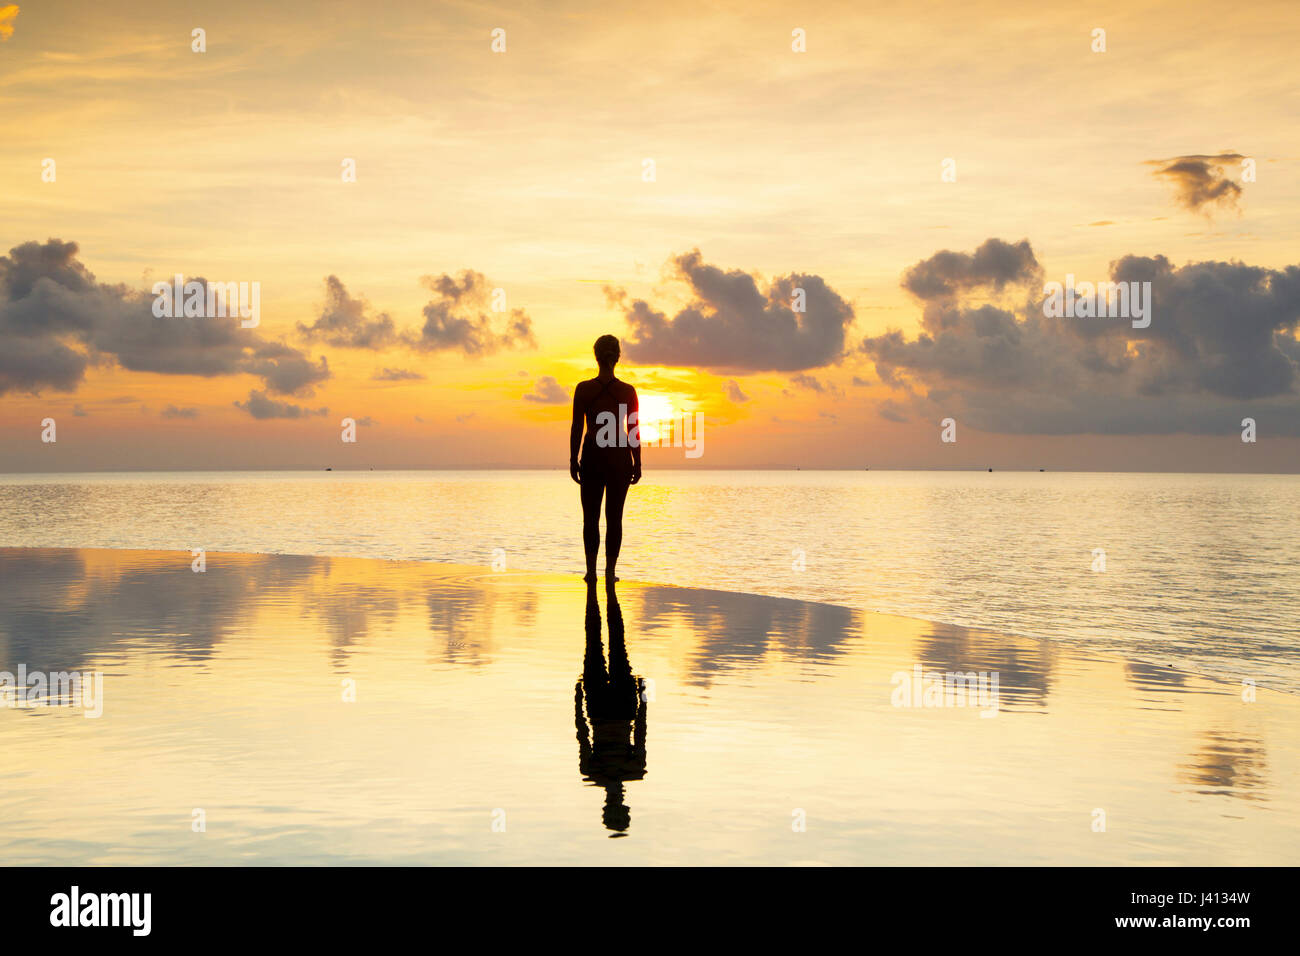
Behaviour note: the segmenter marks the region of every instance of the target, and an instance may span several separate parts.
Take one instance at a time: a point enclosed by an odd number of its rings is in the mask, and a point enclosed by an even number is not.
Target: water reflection
[[[691,683],[707,687],[727,670],[748,668],[774,650],[791,659],[813,662],[827,662],[844,653],[849,639],[861,632],[861,615],[852,608],[758,595],[649,585],[641,590],[640,618],[645,632],[682,624],[695,636],[696,644],[690,656]]]
[[[1025,640],[1012,644],[995,636],[954,625],[928,625],[928,631],[918,643],[917,655],[927,671],[974,672],[997,672],[1000,680],[999,696],[1001,709],[1046,710],[1056,655],[1051,642]]]
[[[1206,733],[1200,747],[1190,755],[1190,761],[1179,768],[1179,779],[1197,788],[1196,792],[1205,795],[1230,796],[1245,800],[1266,800],[1268,765],[1266,751],[1261,740],[1253,737],[1241,737],[1221,732],[1211,731]]]
[[[1285,785],[1300,769],[1300,705],[1290,696],[1265,693],[1246,704],[1238,687],[1178,670],[1077,653],[1053,643],[779,598],[625,583],[617,595],[568,577],[423,563],[208,552],[205,572],[193,573],[189,552],[0,550],[0,670],[103,670],[104,719],[84,719],[73,707],[0,708],[0,744],[8,770],[0,786],[0,851],[9,862],[82,864],[355,862],[700,863],[1121,863],[1167,860],[1201,865],[1284,861],[1295,856],[1296,796]],[[969,709],[895,706],[890,675],[919,666],[927,672],[998,672],[1001,680],[997,720]],[[1072,808],[1100,806],[1117,822],[1105,841],[1081,841]],[[189,830],[190,812],[202,805],[221,823],[199,842]],[[647,702],[656,703],[655,773],[647,773]],[[807,807],[812,826],[792,841],[788,812]],[[486,823],[494,807],[509,811],[510,831],[493,833]]]
[[[646,721],[647,703],[643,680],[632,673],[626,648],[624,621],[620,605],[612,583],[607,589],[607,607],[609,631],[609,652],[607,665],[601,638],[600,614],[596,583],[588,584],[585,614],[585,645],[582,676],[575,685],[575,719],[579,749],[579,768],[583,779],[606,790],[602,821],[613,837],[624,836],[631,825],[630,811],[625,802],[624,782],[644,779],[646,772]],[[586,717],[582,714],[585,699]]]
[[[130,643],[147,639],[149,651],[193,662],[210,659],[216,646],[233,631],[251,622],[266,594],[304,589],[329,566],[328,558],[251,555],[208,555],[204,572],[193,572],[189,552],[120,553],[65,550],[0,549],[0,579],[4,584],[0,632],[7,640],[4,650],[8,661],[25,663],[30,670],[79,669],[96,656],[127,649]]]
[[[1125,674],[1136,690],[1158,696],[1162,693],[1184,691],[1186,682],[1184,674],[1167,665],[1162,667],[1148,662],[1134,661],[1125,663]]]

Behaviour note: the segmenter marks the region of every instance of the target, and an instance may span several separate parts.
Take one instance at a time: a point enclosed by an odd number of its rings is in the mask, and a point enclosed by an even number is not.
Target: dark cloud
[[[393,319],[386,312],[376,316],[369,315],[367,303],[363,299],[351,297],[342,282],[334,275],[326,277],[326,297],[321,313],[313,324],[298,323],[298,331],[306,338],[338,347],[369,349],[381,349],[394,344],[398,338]]]
[[[981,288],[1000,292],[1008,285],[1024,284],[1036,280],[1042,271],[1027,240],[1011,243],[991,237],[978,247],[973,254],[943,250],[907,269],[902,280],[903,287],[921,300],[949,298]]]
[[[791,376],[790,382],[797,387],[823,394],[834,395],[842,395],[842,390],[833,383],[824,383],[814,376],[804,373],[800,373]]]
[[[421,373],[411,370],[385,367],[375,371],[372,375],[372,380],[376,381],[395,382],[424,380],[426,376]]]
[[[1217,155],[1187,155],[1164,160],[1151,160],[1146,163],[1157,167],[1153,175],[1167,181],[1174,187],[1176,203],[1190,211],[1209,213],[1214,206],[1236,209],[1243,191],[1240,185],[1228,178],[1225,168],[1230,163],[1239,164],[1245,157],[1237,152],[1224,152]]]
[[[522,395],[525,401],[541,404],[561,404],[569,402],[569,394],[553,376],[543,376],[535,383],[533,392]]]
[[[250,390],[248,402],[234,401],[234,405],[248,412],[253,418],[261,420],[286,418],[295,419],[328,414],[328,408],[309,409],[299,405],[270,398],[262,390]]]
[[[1046,318],[1040,291],[1007,308],[949,298],[924,303],[920,333],[911,338],[896,330],[864,339],[860,348],[873,359],[882,381],[904,393],[911,412],[928,419],[953,415],[984,431],[1058,435],[1079,433],[1150,434],[1180,432],[1222,434],[1239,431],[1242,416],[1267,421],[1273,433],[1300,434],[1300,397],[1297,393],[1300,351],[1295,335],[1300,318],[1300,265],[1274,271],[1237,262],[1198,262],[1175,268],[1167,258],[1128,255],[1111,264],[1110,281],[1151,282],[1152,317],[1149,328],[1133,328],[1128,319]],[[880,407],[884,417],[904,415],[902,404]]]
[[[169,404],[160,413],[163,418],[172,419],[196,419],[198,416],[198,409],[194,407],[179,407]]]
[[[241,329],[239,317],[160,317],[153,314],[153,295],[123,285],[100,284],[79,259],[77,243],[51,239],[44,243],[30,242],[12,248],[8,256],[0,256],[0,395],[10,390],[37,393],[44,388],[69,392],[77,390],[91,364],[113,361],[127,370],[172,375],[214,376],[251,374],[263,377],[267,389],[281,394],[296,393],[330,377],[328,367],[294,348],[262,338],[253,328]],[[207,289],[207,279],[191,278]]]
[[[261,376],[265,380],[268,391],[283,395],[301,394],[309,397],[314,391],[313,386],[328,379],[331,375],[324,355],[314,362],[302,352],[281,343],[269,342],[257,347],[242,364],[242,370]]]
[[[506,313],[494,313],[491,308],[494,291],[483,274],[465,269],[458,278],[447,274],[423,277],[421,281],[436,295],[423,309],[424,323],[419,331],[398,331],[392,318],[386,313],[374,314],[363,298],[351,296],[340,279],[333,275],[327,276],[325,302],[320,315],[313,324],[298,323],[298,330],[304,337],[338,347],[381,350],[398,344],[423,351],[459,351],[471,356],[488,355],[505,349],[537,347],[530,319],[524,310],[515,308]],[[404,379],[383,378],[392,381]]]
[[[745,395],[735,380],[728,380],[725,384],[723,388],[724,393],[729,400],[735,403],[742,403],[750,401],[749,397]]]
[[[879,404],[877,410],[879,415],[886,420],[897,423],[906,423],[910,420],[900,405],[892,400],[886,399]]]
[[[4,340],[0,352],[0,395],[10,390],[37,393],[43,388],[67,392],[75,391],[84,378],[85,370],[89,362],[83,353],[75,351],[52,337],[30,338],[19,338],[7,333],[0,325],[0,339]]]
[[[486,310],[493,292],[485,276],[472,270],[464,270],[458,279],[447,274],[423,277],[422,281],[436,296],[422,309],[425,320],[419,333],[405,336],[406,343],[412,347],[427,351],[455,350],[471,356],[487,355],[506,349],[537,347],[530,319],[524,311],[517,308],[505,313],[500,321],[495,322],[492,314]],[[494,325],[504,326],[499,332],[494,329]]]
[[[779,277],[762,290],[754,276],[739,270],[729,271],[704,263],[699,249],[670,259],[676,279],[690,286],[691,302],[671,318],[641,299],[629,301],[625,291],[606,288],[608,299],[622,309],[633,334],[623,343],[626,356],[640,363],[703,368],[721,371],[796,371],[824,366],[838,360],[843,353],[847,328],[854,318],[852,307],[816,275],[795,274]],[[795,312],[796,288],[804,291],[805,312]]]

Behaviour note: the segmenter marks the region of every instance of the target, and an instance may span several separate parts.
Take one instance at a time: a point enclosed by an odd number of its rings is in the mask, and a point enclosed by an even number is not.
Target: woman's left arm
[[[572,479],[577,483],[581,484],[578,462],[578,458],[584,427],[584,415],[579,403],[579,396],[580,386],[575,387],[570,438],[570,457],[569,468]]]
[[[639,438],[640,434],[639,401],[635,388],[632,387],[627,423],[628,436],[633,458],[633,471],[631,479],[632,484],[638,483],[642,474],[642,455]]]

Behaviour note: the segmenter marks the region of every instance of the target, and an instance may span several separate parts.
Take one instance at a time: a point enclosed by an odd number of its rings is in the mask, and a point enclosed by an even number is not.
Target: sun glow
[[[658,442],[661,437],[671,436],[671,423],[675,415],[674,405],[671,399],[663,394],[639,394],[639,410],[638,422],[640,426],[640,441],[647,443]]]

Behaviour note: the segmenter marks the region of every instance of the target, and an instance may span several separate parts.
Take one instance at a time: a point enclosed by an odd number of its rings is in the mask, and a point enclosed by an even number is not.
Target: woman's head
[[[620,359],[621,351],[619,341],[615,336],[606,334],[598,338],[594,345],[594,354],[599,365],[603,368],[612,369]]]

